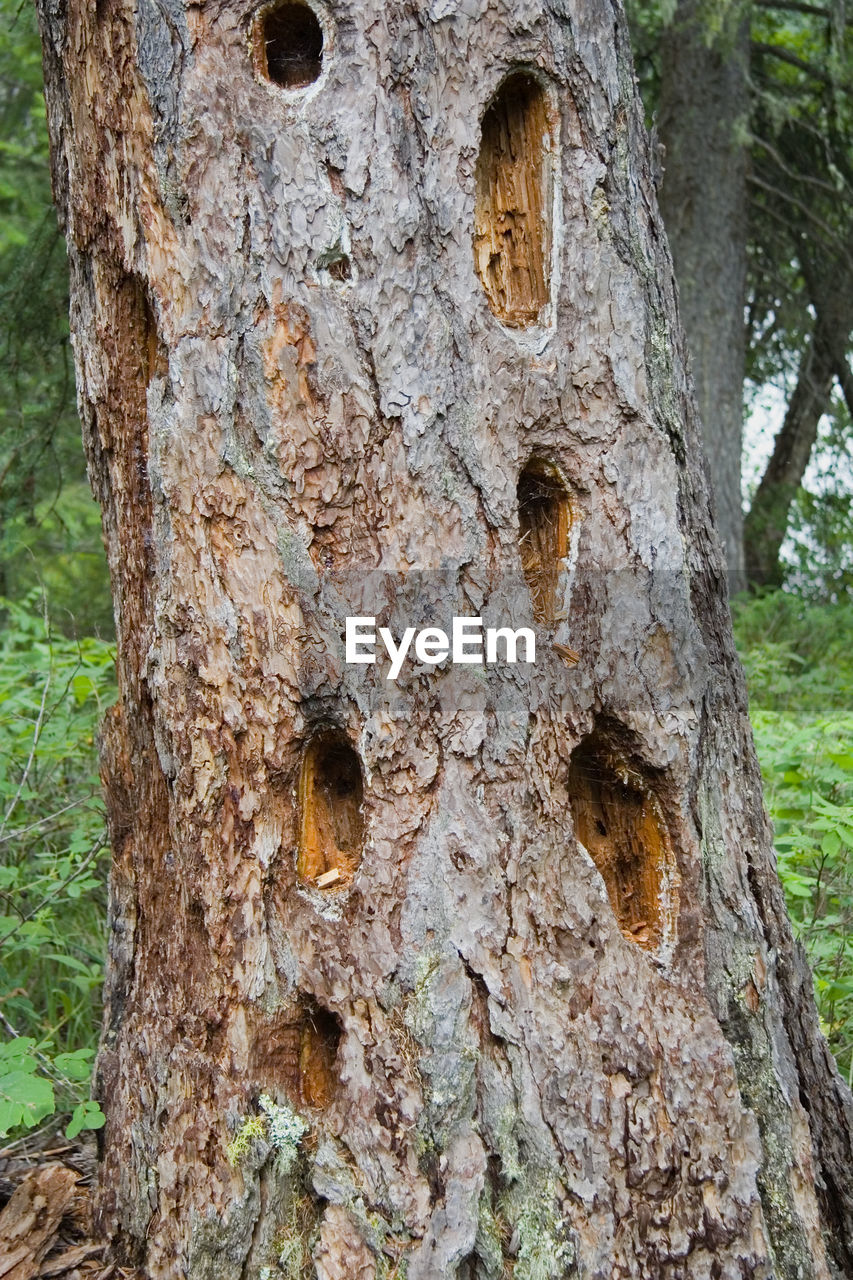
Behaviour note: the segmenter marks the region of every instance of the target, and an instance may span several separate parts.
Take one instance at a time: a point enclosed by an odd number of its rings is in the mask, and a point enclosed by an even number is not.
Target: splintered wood
[[[346,740],[335,734],[317,736],[309,745],[303,758],[300,785],[301,824],[297,869],[302,879],[321,889],[349,882],[360,860],[363,835],[362,799],[363,787],[360,766],[355,752]]]
[[[508,327],[522,327],[535,323],[549,298],[551,239],[549,199],[550,135],[545,94],[531,74],[517,73],[506,80],[483,117],[481,147],[477,164],[474,245],[476,270],[494,314]]]
[[[52,1164],[36,1169],[23,1180],[0,1215],[0,1277],[4,1280],[32,1280],[42,1274],[41,1263],[54,1241],[64,1215],[71,1205],[78,1179],[74,1171],[60,1164]]]
[[[518,490],[519,546],[523,570],[531,596],[535,620],[542,625],[550,625],[557,621],[559,576],[568,550],[568,541],[571,524],[571,510],[568,495],[558,477],[543,464],[532,461],[521,475]]]
[[[596,746],[583,743],[573,753],[570,774],[571,805],[576,835],[592,857],[605,882],[609,898],[621,930],[627,938],[648,950],[656,950],[663,938],[666,921],[664,896],[671,859],[669,840],[654,797],[622,780],[609,762],[606,753]]]

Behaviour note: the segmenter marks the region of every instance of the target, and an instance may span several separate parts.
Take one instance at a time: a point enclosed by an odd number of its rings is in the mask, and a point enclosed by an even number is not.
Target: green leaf
[[[94,1050],[90,1048],[85,1048],[69,1053],[62,1053],[55,1056],[54,1065],[56,1069],[72,1081],[81,1082],[88,1080],[91,1075]]]
[[[0,1137],[5,1137],[11,1128],[21,1125],[27,1128],[32,1128],[54,1112],[55,1106],[53,1087],[50,1081],[27,1070],[16,1070],[0,1076]]]
[[[87,1100],[77,1105],[74,1109],[71,1120],[66,1130],[65,1135],[68,1140],[73,1140],[82,1130],[97,1130],[105,1125],[106,1119],[97,1101]]]
[[[0,1045],[0,1072],[7,1071],[23,1071],[28,1072],[35,1071],[37,1064],[31,1053],[36,1043],[32,1037],[20,1037]]]

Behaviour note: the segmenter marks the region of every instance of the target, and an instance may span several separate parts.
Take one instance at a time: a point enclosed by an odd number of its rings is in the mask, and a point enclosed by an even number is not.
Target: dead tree
[[[850,1100],[819,1034],[808,972],[792,941],[771,851],[673,295],[622,13],[599,0],[463,0],[290,2],[254,9],[243,0],[40,0],[56,195],[68,236],[80,405],[93,485],[101,503],[116,606],[121,697],[103,732],[103,767],[113,849],[106,1019],[96,1078],[105,1111],[100,1218],[123,1256],[155,1278],[362,1277],[821,1277],[851,1273]],[[536,662],[436,662],[426,646],[390,681],[387,661],[346,662],[346,621],[361,616],[389,630],[450,628],[453,617],[537,630]]]

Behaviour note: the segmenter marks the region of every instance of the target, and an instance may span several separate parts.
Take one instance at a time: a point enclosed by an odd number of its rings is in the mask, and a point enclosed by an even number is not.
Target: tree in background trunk
[[[72,320],[85,441],[103,517],[117,611],[120,700],[103,731],[103,767],[113,849],[107,1012],[97,1078],[105,1111],[100,1220],[121,1254],[154,1278],[366,1277],[771,1276],[788,1280],[853,1274],[852,1104],[818,1029],[809,973],[792,940],[773,861],[675,310],[672,281],[622,19],[597,0],[571,12],[560,3],[271,5],[39,0],[56,189],[72,261]],[[475,614],[489,625],[538,628],[536,663],[435,664],[436,636],[391,681],[387,665],[345,662],[346,619],[373,616],[394,634]]]
[[[853,329],[853,231],[850,198],[853,187],[853,154],[839,142],[838,112],[828,85],[819,86],[818,99],[829,100],[824,112],[835,126],[827,129],[828,138],[822,138],[804,110],[780,131],[777,148],[767,141],[760,143],[753,176],[755,221],[772,230],[777,256],[799,265],[803,300],[810,313],[799,323],[803,337],[787,411],[745,522],[746,559],[750,581],[758,585],[778,585],[784,580],[780,553],[789,525],[791,507],[802,486],[824,416],[832,410],[833,388],[839,388],[853,422],[853,378],[848,357]],[[784,303],[779,304],[779,278],[770,272],[767,284],[754,291],[749,318],[773,316],[766,328],[785,328]],[[766,116],[757,125],[757,136],[772,136],[772,123]],[[782,155],[789,170],[780,187],[779,165]]]
[[[629,5],[647,107],[657,116],[663,145],[661,203],[672,247],[718,516],[734,587],[755,583],[781,582],[785,572],[778,555],[789,525],[792,499],[800,492],[823,414],[831,407],[831,388],[850,386],[851,315],[843,297],[851,269],[853,162],[851,22],[837,5],[829,8],[786,0],[762,0],[726,5],[681,0],[672,14],[656,0],[635,0]],[[785,381],[789,409],[747,523],[745,553],[740,470],[744,374],[756,388]],[[822,372],[831,336],[834,352],[827,377]]]
[[[819,300],[814,327],[801,356],[796,384],[790,399],[783,425],[774,442],[772,453],[752,502],[745,524],[745,544],[750,580],[759,585],[781,585],[783,580],[780,552],[788,529],[790,508],[802,484],[818,435],[820,421],[831,408],[832,391],[837,381],[841,386],[850,413],[853,418],[853,379],[846,358],[847,336],[853,326],[853,290],[841,269],[836,279],[812,291]]]
[[[706,453],[709,461],[718,526],[734,592],[745,586],[741,470],[745,357],[744,305],[746,300],[748,125],[749,4],[739,3],[727,7],[723,30],[714,32],[706,0],[680,0],[670,24],[664,29],[660,51],[659,126],[665,169],[660,195],[661,209],[671,246]]]

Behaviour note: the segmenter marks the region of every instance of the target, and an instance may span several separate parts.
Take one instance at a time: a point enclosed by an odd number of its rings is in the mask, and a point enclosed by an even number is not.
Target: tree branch
[[[853,373],[846,357],[842,351],[836,351],[836,376],[851,419],[853,419]]]
[[[791,65],[809,75],[822,84],[829,83],[829,76],[819,67],[801,58],[781,46],[755,41],[751,41],[751,47],[754,51],[767,54]]]
[[[791,11],[807,14],[824,18],[828,20],[833,17],[831,11],[827,8],[793,0],[753,0],[755,7],[787,12]],[[853,25],[853,19],[848,18],[845,22],[846,25]]]
[[[818,226],[829,236],[831,242],[836,242],[839,238],[838,234],[832,227],[819,217],[802,201],[790,193],[782,190],[753,173],[748,176],[748,182],[766,191],[779,200],[787,203],[799,209],[809,221]]]
[[[840,198],[840,193],[837,187],[825,180],[804,172],[798,171],[789,165],[776,147],[765,139],[752,132],[751,136],[754,143],[765,150],[784,174],[799,182],[804,182],[830,193],[833,197]]]

